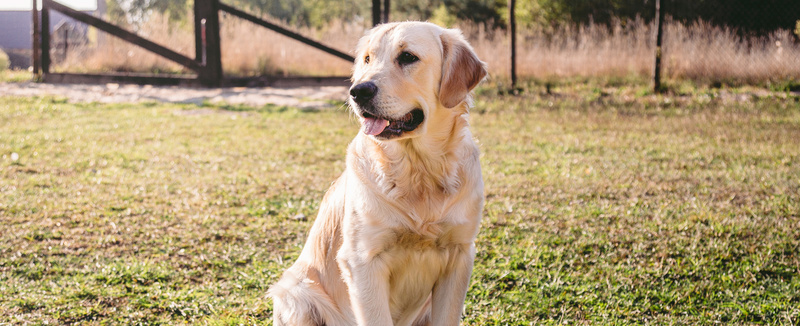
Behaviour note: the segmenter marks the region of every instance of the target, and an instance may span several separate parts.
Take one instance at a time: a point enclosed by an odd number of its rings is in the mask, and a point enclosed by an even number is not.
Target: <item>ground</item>
[[[674,83],[666,95],[651,94],[646,83],[577,80],[563,83],[524,83],[525,93],[512,97],[495,84],[479,87],[469,120],[480,145],[486,197],[474,271],[466,303],[463,325],[756,325],[798,325],[800,317],[800,96],[756,87],[709,88]],[[326,188],[343,169],[346,144],[359,129],[341,100],[324,101],[329,109],[303,109],[290,105],[253,105],[197,100],[187,103],[165,103],[149,99],[136,103],[99,103],[102,92],[126,90],[127,86],[75,86],[87,89],[74,98],[61,94],[41,96],[0,96],[0,295],[0,324],[157,324],[268,325],[272,304],[263,294],[298,255]],[[196,90],[169,88],[161,92],[190,93]],[[20,84],[16,91],[48,86]]]
[[[206,103],[219,103],[237,105],[245,105],[259,107],[267,105],[286,106],[307,109],[324,108],[332,106],[332,101],[344,101],[347,97],[347,88],[336,86],[284,88],[265,87],[257,88],[238,87],[226,88],[200,88],[127,85],[114,84],[96,85],[66,84],[50,84],[27,82],[18,83],[0,83],[0,96],[6,95],[15,96],[51,96],[65,98],[70,102],[127,103],[155,102],[166,103],[187,103],[199,105]]]

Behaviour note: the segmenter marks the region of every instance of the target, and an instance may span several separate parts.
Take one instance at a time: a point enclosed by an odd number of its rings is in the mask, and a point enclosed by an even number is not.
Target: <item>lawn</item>
[[[465,308],[464,325],[592,325],[749,324],[799,325],[800,314],[800,97],[756,89],[709,89],[678,85],[670,95],[650,95],[646,85],[598,81],[547,85],[530,83],[521,96],[500,95],[492,84],[480,89],[470,118],[481,147],[487,206],[477,244],[476,264]],[[324,191],[343,169],[345,147],[359,127],[342,103],[330,110],[304,111],[295,108],[159,104],[73,104],[57,98],[0,98],[0,324],[194,324],[231,325],[270,324],[271,302],[264,297],[266,290],[299,253]]]

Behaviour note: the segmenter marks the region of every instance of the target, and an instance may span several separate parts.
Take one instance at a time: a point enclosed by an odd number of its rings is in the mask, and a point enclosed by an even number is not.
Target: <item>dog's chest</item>
[[[397,315],[414,315],[413,311],[417,311],[427,298],[437,281],[445,272],[453,250],[452,245],[440,238],[433,238],[411,232],[402,232],[397,234],[393,246],[381,255],[382,260],[388,264],[387,268],[391,270],[389,283],[391,296],[390,309]]]
[[[417,197],[410,200],[401,201],[400,209],[390,214],[392,222],[387,223],[393,234],[392,247],[401,248],[409,250],[443,250],[455,244],[471,243],[478,220],[466,212],[464,205],[448,203],[448,196],[441,194]]]
[[[390,230],[393,236],[388,245],[402,250],[423,251],[429,250],[436,251],[444,250],[454,245],[461,245],[473,242],[480,218],[478,205],[481,201],[477,194],[465,191],[449,193],[440,187],[433,189],[424,188],[409,192],[404,196],[394,199],[394,203],[382,202],[377,204],[387,209],[383,212],[391,212],[383,216],[381,223]]]

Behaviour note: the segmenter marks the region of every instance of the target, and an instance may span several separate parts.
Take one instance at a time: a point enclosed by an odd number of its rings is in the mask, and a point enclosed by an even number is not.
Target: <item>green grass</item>
[[[15,70],[7,69],[0,69],[0,82],[22,82],[31,81],[33,77],[31,72],[26,71],[28,70],[23,70],[13,69]]]
[[[747,89],[701,89],[685,86],[667,96],[652,95],[645,86],[574,82],[549,86],[533,83],[518,97],[500,95],[492,85],[479,90],[471,121],[481,147],[487,198],[475,269],[467,299],[464,325],[590,324],[594,325],[749,324],[798,325],[800,314],[800,102],[787,94],[754,95]],[[0,324],[270,324],[271,302],[264,297],[267,288],[298,255],[323,193],[344,167],[344,149],[359,127],[346,110],[306,111],[281,107],[248,108],[158,104],[73,104],[54,98],[0,98],[0,300]],[[299,213],[312,217],[305,221],[292,218]]]

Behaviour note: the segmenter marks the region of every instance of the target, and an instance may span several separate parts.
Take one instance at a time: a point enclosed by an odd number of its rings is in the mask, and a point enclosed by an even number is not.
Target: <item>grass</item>
[[[33,79],[32,73],[26,70],[10,69],[0,70],[0,82],[17,82],[15,83],[30,81]]]
[[[780,30],[766,36],[741,38],[734,30],[702,22],[685,24],[669,19],[664,27],[663,54],[663,76],[673,79],[702,81],[706,83],[755,84],[800,80],[800,44],[791,30]],[[518,31],[517,72],[520,77],[536,79],[609,76],[624,77],[629,75],[652,76],[655,57],[655,26],[640,19],[629,21],[617,21],[610,26],[595,24],[580,26],[564,26],[543,30],[522,28]],[[221,24],[222,64],[225,74],[232,76],[267,75],[346,76],[350,74],[351,63],[310,48],[304,44],[237,18],[223,15]],[[54,50],[55,71],[85,72],[122,71],[171,73],[188,72],[180,66],[118,39],[108,37],[103,40],[70,47],[71,51],[65,57],[61,50]],[[483,26],[460,23],[461,28],[481,58],[487,61],[492,78],[508,80],[510,73],[510,38],[505,30],[488,30]],[[193,31],[186,25],[171,24],[164,16],[154,14],[139,33],[190,57],[194,57]],[[345,52],[352,52],[358,40],[367,29],[367,22],[334,22],[321,29],[301,28],[300,33]],[[90,35],[98,34],[92,27]]]
[[[479,90],[471,119],[476,137],[480,140],[487,201],[477,245],[478,255],[465,310],[464,325],[667,325],[671,324],[796,325],[800,322],[800,229],[800,99],[756,89],[706,89],[680,85],[671,95],[651,95],[646,85],[620,85],[616,80],[525,85],[528,91],[517,97],[502,95],[491,84]],[[264,297],[266,289],[298,255],[324,190],[343,168],[345,147],[359,127],[344,108],[308,112],[286,107],[225,108],[164,104],[74,104],[55,98],[2,98],[0,105],[0,226],[0,324],[270,324],[271,302]],[[299,214],[311,217],[307,220],[292,218]]]

